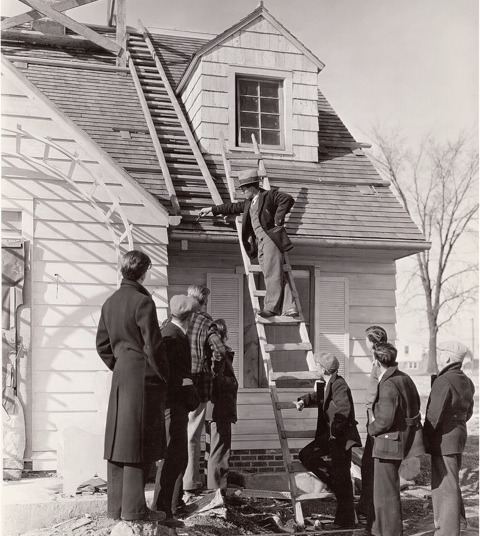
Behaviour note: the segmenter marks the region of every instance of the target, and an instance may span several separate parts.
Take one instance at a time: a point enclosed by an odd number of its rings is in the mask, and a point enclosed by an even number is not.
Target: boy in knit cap
[[[458,342],[447,342],[439,345],[439,353],[438,358],[441,369],[438,376],[433,383],[427,406],[424,431],[427,452],[431,454],[432,475],[431,482],[435,529],[435,536],[459,536],[461,520],[465,523],[465,515],[459,482],[459,472],[461,465],[461,460],[467,437],[466,421],[471,418],[473,411],[474,384],[462,371],[462,364],[470,349]]]
[[[315,362],[323,380],[321,387],[317,383],[315,392],[302,396],[295,402],[298,410],[302,411],[304,407],[318,406],[317,430],[315,440],[304,448],[299,455],[302,464],[330,487],[335,494],[337,501],[337,506],[334,523],[328,527],[333,529],[348,528],[354,528],[356,523],[353,491],[350,474],[352,447],[361,445],[360,437],[357,429],[353,401],[350,389],[344,379],[338,375],[339,361],[333,354],[325,352],[315,353]],[[321,458],[328,454],[331,458],[331,464]],[[324,397],[322,395],[323,386],[325,386]]]

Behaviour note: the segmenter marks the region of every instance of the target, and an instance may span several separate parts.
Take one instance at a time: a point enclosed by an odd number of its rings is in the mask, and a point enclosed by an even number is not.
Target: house
[[[239,420],[233,429],[233,464],[262,472],[282,467],[276,431],[234,224],[221,218],[196,221],[199,209],[229,199],[219,140],[223,134],[231,153],[252,154],[251,133],[258,137],[271,185],[290,193],[296,200],[286,225],[295,246],[290,257],[314,349],[334,351],[341,360],[341,370],[352,387],[360,428],[364,427],[364,390],[371,363],[364,341],[365,327],[381,323],[395,339],[395,260],[430,247],[365,154],[365,145],[354,139],[321,92],[322,62],[262,5],[217,37],[170,31],[158,32],[129,28],[122,47],[112,45],[125,35],[110,26],[77,26],[44,6],[42,11],[54,20],[36,20],[4,30],[2,41],[3,178],[2,225],[21,244],[26,264],[23,303],[17,312],[20,355],[12,360],[17,376],[17,394],[25,410],[27,445],[24,458],[36,469],[57,469],[58,430],[65,424],[93,418],[100,409],[96,401],[96,379],[104,367],[95,352],[95,333],[102,302],[117,286],[117,255],[133,247],[145,250],[154,259],[153,277],[149,284],[162,320],[167,314],[168,298],[197,282],[211,287],[210,314],[227,320],[240,386],[238,405]],[[306,370],[306,364],[294,353],[275,359],[277,370]],[[311,428],[315,415],[307,410],[301,416],[292,411],[287,417],[291,429]],[[254,160],[245,158],[235,161],[234,171],[251,167]],[[288,328],[272,334],[275,343],[289,339]],[[281,391],[285,401],[297,398],[298,388]],[[292,446],[298,448],[306,442],[298,439]]]

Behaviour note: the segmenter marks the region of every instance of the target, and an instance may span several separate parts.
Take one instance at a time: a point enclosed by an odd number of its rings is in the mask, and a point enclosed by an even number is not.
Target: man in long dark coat
[[[377,392],[373,407],[373,415],[368,427],[368,433],[374,437],[373,455],[374,461],[374,519],[367,522],[373,536],[402,536],[403,532],[400,497],[400,487],[399,470],[402,459],[419,455],[424,452],[420,410],[420,398],[415,385],[408,375],[398,370],[396,360],[397,352],[394,346],[385,342],[374,346],[373,350],[376,363],[382,367]]]
[[[326,383],[323,399],[319,399],[319,394],[317,390],[299,398],[296,403],[297,407],[300,411],[305,407],[318,406],[318,412],[317,432],[315,440],[300,451],[299,457],[302,464],[330,487],[335,494],[337,505],[334,522],[329,529],[354,528],[356,523],[354,507],[354,498],[350,472],[352,453],[350,449],[354,446],[360,446],[361,442],[355,418],[354,405],[350,389],[344,379],[338,375],[339,361],[332,353],[322,352],[314,355],[318,369]],[[328,454],[331,458],[331,463],[325,463],[321,458]]]
[[[150,294],[142,284],[151,265],[150,258],[142,252],[134,250],[124,254],[121,269],[123,279],[119,288],[103,305],[97,333],[96,344],[98,353],[109,369],[113,371],[113,375],[107,415],[104,456],[108,461],[108,517],[129,520],[147,520],[156,521],[164,519],[165,513],[151,511],[146,506],[144,488],[152,463],[164,456],[165,440],[164,413],[168,364],[161,343],[162,339],[154,302]]]
[[[270,317],[275,315],[298,316],[296,305],[292,292],[284,273],[284,253],[291,245],[283,228],[285,218],[291,209],[294,203],[293,197],[276,189],[266,190],[259,188],[260,177],[256,168],[239,172],[239,186],[247,200],[234,203],[227,203],[202,209],[198,215],[203,216],[210,214],[217,215],[238,215],[243,214],[242,225],[242,241],[248,256],[252,259],[257,257],[264,276],[266,291],[263,310],[258,314],[263,317]]]
[[[469,351],[467,347],[457,342],[439,343],[439,363],[443,367],[433,383],[427,406],[424,431],[427,450],[431,455],[432,474],[431,479],[432,497],[435,528],[435,536],[460,536],[461,521],[466,522],[459,481],[459,471],[467,437],[466,421],[470,419],[473,413],[473,400],[475,389],[472,381],[462,372],[462,363]]]

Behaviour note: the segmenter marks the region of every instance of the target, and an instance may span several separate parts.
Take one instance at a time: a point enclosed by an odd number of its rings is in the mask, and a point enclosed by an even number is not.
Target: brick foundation
[[[284,472],[283,457],[280,449],[253,449],[249,450],[232,450],[230,460],[230,469],[242,472],[256,473],[267,472]],[[294,459],[298,459],[298,453],[300,449],[290,449]],[[201,469],[205,470],[204,452],[202,452],[200,463]]]

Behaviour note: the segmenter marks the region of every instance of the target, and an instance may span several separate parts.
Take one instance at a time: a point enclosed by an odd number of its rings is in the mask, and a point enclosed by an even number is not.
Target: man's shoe
[[[259,311],[258,316],[259,316],[263,318],[269,318],[277,315],[273,312],[268,310],[264,310],[260,312]]]
[[[326,523],[323,525],[325,529],[332,530],[348,530],[352,529],[352,530],[356,528],[356,524],[345,525],[341,525],[337,523],[332,523],[326,524]]]
[[[145,513],[141,520],[144,521],[154,522],[158,522],[162,521],[166,519],[166,513],[162,511],[155,511],[148,508],[147,508]]]
[[[159,523],[170,528],[178,528],[183,527],[185,526],[184,522],[178,519],[177,519],[173,516],[169,516],[164,519],[164,520]]]
[[[292,308],[282,313],[282,316],[296,317],[299,316],[299,312],[296,309]]]

